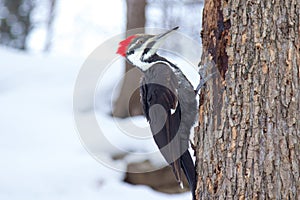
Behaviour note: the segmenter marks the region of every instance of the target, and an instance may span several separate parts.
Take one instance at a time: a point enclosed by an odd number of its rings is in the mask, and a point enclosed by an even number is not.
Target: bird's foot
[[[193,140],[190,140],[191,147],[195,152],[196,150],[196,145],[191,141]]]
[[[198,72],[200,76],[200,82],[197,87],[195,91],[195,92],[197,95],[199,91],[210,78],[215,74],[216,74],[216,72],[210,73],[212,74],[207,75],[207,72],[211,65],[208,62],[207,64],[199,66],[200,68]]]
[[[217,73],[215,72],[211,74],[210,74],[204,78],[201,78],[200,82],[197,87],[195,91],[196,95],[199,91],[210,78],[215,74]]]

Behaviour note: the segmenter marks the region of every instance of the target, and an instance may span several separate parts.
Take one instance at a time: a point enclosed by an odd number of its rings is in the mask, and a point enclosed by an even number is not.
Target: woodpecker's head
[[[155,55],[158,49],[165,39],[168,36],[174,31],[178,29],[180,27],[176,27],[164,33],[158,35],[138,34],[130,36],[124,40],[119,43],[119,49],[118,47],[117,53],[126,58],[129,62],[143,71],[145,71],[151,67],[152,66],[151,61],[152,56]]]

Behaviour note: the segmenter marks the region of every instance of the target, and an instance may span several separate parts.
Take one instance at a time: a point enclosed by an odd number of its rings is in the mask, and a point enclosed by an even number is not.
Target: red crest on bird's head
[[[137,35],[133,35],[128,37],[127,38],[119,43],[119,47],[116,53],[124,57],[126,56],[126,53],[128,46],[131,42],[136,36]]]

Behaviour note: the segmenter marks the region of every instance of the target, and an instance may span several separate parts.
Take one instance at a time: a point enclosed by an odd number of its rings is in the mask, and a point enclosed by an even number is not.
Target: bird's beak
[[[164,41],[165,41],[166,38],[171,35],[171,33],[179,28],[179,26],[175,26],[177,27],[170,29],[172,30],[169,30],[166,32],[155,36],[153,39],[155,42],[155,43],[159,44],[158,46]],[[157,46],[156,44],[155,46]]]
[[[179,26],[176,27],[164,33],[160,34],[154,37],[156,38],[153,38],[157,41],[159,41],[163,40],[171,34],[171,33],[179,28]]]

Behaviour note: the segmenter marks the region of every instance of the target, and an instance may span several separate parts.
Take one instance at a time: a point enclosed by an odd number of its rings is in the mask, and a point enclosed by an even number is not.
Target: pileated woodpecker
[[[166,32],[158,35],[138,34],[130,36],[118,44],[119,46],[117,53],[125,57],[127,61],[142,71],[144,75],[141,82],[140,91],[144,114],[149,122],[152,133],[155,141],[165,159],[172,167],[176,179],[182,187],[181,168],[187,178],[193,197],[195,200],[196,178],[194,163],[188,150],[190,131],[196,120],[197,110],[196,93],[191,83],[177,66],[169,61],[165,58],[158,55],[157,52],[158,48],[169,34],[178,29],[180,27],[176,27]],[[200,86],[196,87],[198,91]]]

